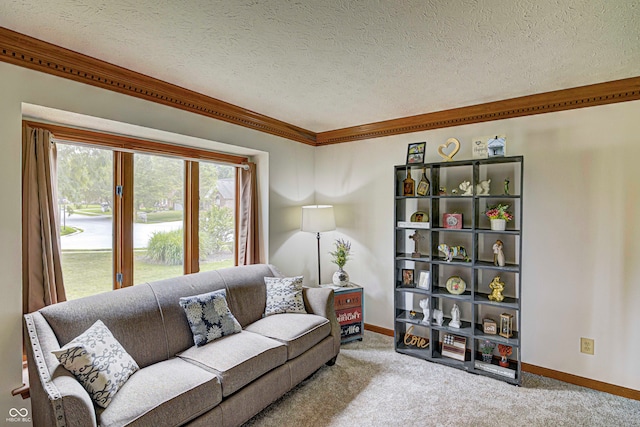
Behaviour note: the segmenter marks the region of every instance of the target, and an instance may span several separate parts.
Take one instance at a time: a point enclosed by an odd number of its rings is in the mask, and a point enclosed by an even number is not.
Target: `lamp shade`
[[[333,206],[329,205],[312,205],[308,206],[303,206],[302,209],[301,230],[308,232],[322,232],[334,230],[336,227]]]

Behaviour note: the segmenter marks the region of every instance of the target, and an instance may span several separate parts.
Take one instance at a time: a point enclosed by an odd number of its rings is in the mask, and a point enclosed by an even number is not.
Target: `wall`
[[[316,190],[323,203],[335,204],[338,229],[334,234],[352,240],[354,257],[345,267],[353,281],[365,287],[365,323],[393,329],[394,238],[393,215],[393,165],[404,164],[408,142],[427,141],[426,162],[440,161],[436,147],[450,137],[457,137],[463,145],[455,159],[471,159],[470,141],[473,137],[506,133],[508,140],[508,155],[524,155],[524,181],[522,353],[524,362],[633,389],[640,390],[640,366],[637,362],[640,346],[637,327],[640,323],[640,264],[636,261],[640,248],[640,227],[637,219],[640,213],[640,169],[637,163],[640,158],[640,101],[458,127],[323,147],[316,151]],[[595,338],[595,356],[579,353],[579,337]]]
[[[314,280],[315,262],[315,251],[306,251],[307,245],[315,245],[315,239],[311,234],[299,232],[300,205],[313,202],[314,148],[305,145],[168,107],[7,64],[0,63],[0,161],[0,187],[2,196],[0,204],[0,288],[2,295],[0,302],[0,409],[0,420],[6,418],[10,408],[29,408],[29,402],[10,396],[10,391],[21,385],[21,126],[23,106],[31,115],[48,116],[54,109],[77,114],[57,113],[58,117],[72,121],[87,115],[92,123],[109,124],[114,129],[124,129],[131,134],[150,134],[160,140],[254,156],[258,163],[261,188],[265,259],[279,266],[285,274],[306,274],[309,281]],[[42,110],[33,106],[46,106]],[[103,118],[114,122],[108,123]]]

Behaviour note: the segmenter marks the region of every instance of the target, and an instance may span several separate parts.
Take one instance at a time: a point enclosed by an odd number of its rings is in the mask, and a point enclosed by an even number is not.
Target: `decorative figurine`
[[[414,240],[414,252],[412,253],[412,257],[415,258],[419,258],[423,255],[419,252],[419,241],[423,239],[423,236],[419,234],[419,233],[418,229],[413,234],[408,237],[413,240]]]
[[[505,178],[504,183],[504,193],[505,195],[509,195],[509,184],[510,182],[508,178]]]
[[[423,323],[428,324],[429,322],[430,316],[429,318],[430,311],[429,304],[429,300],[430,299],[427,298],[419,300],[419,304],[420,306],[423,311],[423,318],[421,323]]]
[[[490,282],[489,286],[492,291],[488,298],[489,300],[498,302],[502,302],[504,299],[502,292],[504,291],[505,283],[500,280],[500,275],[494,277],[494,279]]]
[[[493,246],[494,258],[494,265],[502,267],[506,266],[505,265],[505,256],[503,250],[503,242],[500,240],[496,240],[496,241]]]
[[[476,186],[476,195],[489,195],[490,191],[490,187],[491,179],[487,179],[489,180],[482,181],[478,184]]]
[[[440,145],[438,148],[438,154],[446,161],[452,161],[455,154],[459,152],[460,146],[460,141],[455,138],[448,138],[445,143]],[[453,149],[450,154],[445,154],[443,150],[448,148],[448,146],[453,144]]]
[[[439,195],[446,195],[446,187],[439,187]]]
[[[498,350],[501,356],[501,361],[500,359],[499,365],[503,367],[508,367],[509,363],[507,358],[512,354],[512,348],[513,347],[502,344],[498,344]]]
[[[460,310],[457,304],[454,304],[452,309],[451,312],[451,316],[452,318],[448,326],[451,327],[455,328],[459,328],[461,327],[460,316]]]
[[[463,257],[465,262],[470,262],[470,259],[467,254],[466,249],[462,246],[451,246],[451,247],[444,243],[442,243],[437,246],[438,251],[444,253],[446,262],[451,262],[454,256],[458,256],[459,255]]]
[[[443,311],[438,309],[434,309],[433,312],[433,318],[436,322],[438,326],[442,326],[444,318],[443,313]]]
[[[471,196],[473,188],[470,182],[468,181],[463,181],[459,186],[460,190],[461,190],[464,192],[460,195],[465,196]]]
[[[411,319],[415,319],[417,314],[416,311],[412,310],[409,313],[410,320]]]

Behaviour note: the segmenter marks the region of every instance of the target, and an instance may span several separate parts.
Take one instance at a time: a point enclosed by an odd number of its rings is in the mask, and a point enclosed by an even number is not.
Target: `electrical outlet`
[[[581,338],[580,341],[580,349],[581,353],[589,354],[590,355],[594,355],[594,339],[586,338]]]

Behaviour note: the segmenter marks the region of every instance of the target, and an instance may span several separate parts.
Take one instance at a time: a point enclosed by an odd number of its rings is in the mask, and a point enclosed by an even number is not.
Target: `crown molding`
[[[317,133],[317,145],[325,145],[415,132],[518,117],[601,105],[636,100],[640,99],[640,76],[620,80],[525,96],[481,104],[373,123]]]
[[[193,91],[28,36],[0,27],[0,61],[9,63],[162,104],[313,146],[321,146],[483,122],[636,100],[640,99],[640,76],[619,80],[531,95],[481,104],[316,133],[293,125]]]
[[[73,51],[0,27],[0,60],[5,62],[121,93],[158,103],[256,130],[315,146],[315,133],[290,124],[199,93]]]

